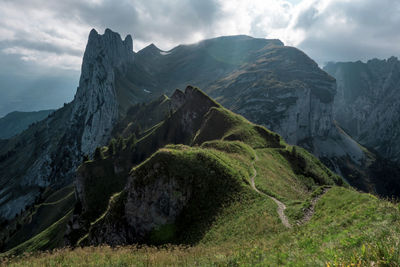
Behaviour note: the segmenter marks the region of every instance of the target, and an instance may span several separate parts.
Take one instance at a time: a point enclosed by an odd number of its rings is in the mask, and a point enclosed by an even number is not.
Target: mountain
[[[364,174],[368,162],[375,161],[372,155],[348,135],[333,120],[333,103],[336,90],[335,80],[325,72],[321,70],[315,62],[298,49],[285,46],[280,40],[269,40],[240,35],[214,38],[191,45],[180,45],[169,51],[162,51],[153,44],[136,53],[134,65],[127,72],[128,79],[137,86],[138,91],[146,92],[150,95],[171,94],[175,88],[181,88],[191,83],[202,88],[208,94],[231,110],[240,114],[255,123],[260,124],[280,134],[288,143],[302,146],[324,161],[331,169],[340,174],[353,185],[365,191],[377,192],[377,181]],[[386,194],[384,189],[379,193]]]
[[[399,123],[400,117],[400,61],[394,57],[384,60],[373,59],[365,63],[360,61],[354,62],[348,62],[330,63],[323,69],[337,79],[337,94],[334,104],[334,108],[335,118],[345,131],[361,144],[376,151],[379,155],[387,159],[397,162],[400,160],[400,127]]]
[[[35,123],[42,120],[47,116],[55,110],[41,110],[43,111],[27,112],[22,112],[16,111],[9,113],[0,119],[0,139],[7,139],[19,133],[28,128],[29,124]]]
[[[397,58],[393,57],[385,60],[374,59],[364,63],[360,61],[354,62],[347,62],[329,63],[323,69],[337,79],[337,93],[334,103],[334,115],[335,119],[351,137],[369,150],[370,158],[363,167],[364,176],[375,185],[374,191],[380,194],[390,196],[398,196],[400,192],[400,168],[398,164],[400,151],[398,134],[399,130],[398,122],[400,109],[398,88],[400,87],[400,65]]]
[[[399,253],[398,240],[400,212],[397,205],[351,188],[340,178],[304,149],[286,144],[280,136],[226,109],[195,87],[188,86],[185,91],[176,90],[171,97],[163,96],[147,104],[139,104],[132,107],[114,130],[117,138],[110,141],[108,145],[97,149],[92,159],[86,159],[77,170],[75,187],[77,199],[74,211],[30,239],[8,251],[6,255],[62,246],[62,229],[68,228],[66,238],[75,249],[60,249],[4,261],[18,266],[29,264],[44,265],[56,262],[63,265],[80,265],[83,261],[88,265],[227,265],[286,265],[309,266],[334,263],[348,265],[356,261],[361,266],[376,262],[397,266]],[[151,109],[158,115],[143,116]],[[55,198],[55,194],[47,200],[46,207]],[[147,125],[139,130],[133,124]]]

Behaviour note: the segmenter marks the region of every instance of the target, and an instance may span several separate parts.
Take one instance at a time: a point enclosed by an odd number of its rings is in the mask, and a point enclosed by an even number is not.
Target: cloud
[[[0,4],[0,51],[20,55],[21,59],[35,61],[44,65],[51,64],[62,68],[79,70],[80,61],[90,28],[95,28],[100,32],[109,27],[123,35],[132,34],[134,38],[134,48],[137,50],[152,42],[164,49],[169,49],[178,44],[194,42],[204,38],[234,34],[248,34],[256,37],[277,38],[290,45],[298,46],[319,62],[330,60],[355,60],[356,58],[383,57],[398,53],[397,44],[399,40],[397,30],[400,26],[400,2],[389,0],[304,0],[297,4],[292,0],[233,0],[229,1],[219,0],[160,0],[156,1],[122,0],[117,2],[110,0],[97,0],[83,1],[79,0],[57,1],[35,0],[4,0]],[[61,60],[49,60],[55,55]]]
[[[184,0],[174,0],[146,1],[134,0],[130,1],[124,0],[116,2],[111,0],[85,1],[72,0],[66,1],[22,0],[4,0],[0,5],[0,52],[19,55],[21,59],[36,61],[46,66],[50,62],[49,58],[52,54],[66,59],[67,65],[58,60],[54,61],[54,67],[71,69],[69,62],[75,61],[71,58],[81,58],[90,29],[95,28],[100,32],[108,28],[119,32],[123,35],[130,34],[134,35],[135,48],[139,49],[152,42],[160,43],[165,47],[170,47],[181,42],[191,42],[197,39],[212,35],[212,26],[218,19],[219,3],[215,0],[190,1]],[[41,63],[38,59],[42,55],[44,59]],[[75,65],[75,69],[79,70],[79,65]]]
[[[36,0],[1,0],[0,8],[0,70],[3,75],[17,75],[27,77],[48,77],[49,81],[55,71],[60,73],[79,75],[80,65],[90,29],[95,27],[100,33],[108,27],[122,35],[133,34],[134,50],[138,50],[153,42],[162,49],[168,50],[181,43],[192,43],[203,39],[222,35],[247,34],[256,37],[281,39],[285,44],[300,48],[320,64],[329,61],[365,60],[374,57],[383,58],[400,54],[400,36],[397,31],[400,27],[400,1],[386,0],[223,0],[119,0],[70,0],[58,1]],[[12,90],[0,85],[0,94],[6,90]]]
[[[400,54],[398,29],[400,29],[400,2],[388,0],[348,0],[326,1],[310,0],[302,3],[294,16],[291,29],[295,31],[300,31],[304,34],[296,45],[320,62],[333,61],[366,60],[374,57],[385,58]]]

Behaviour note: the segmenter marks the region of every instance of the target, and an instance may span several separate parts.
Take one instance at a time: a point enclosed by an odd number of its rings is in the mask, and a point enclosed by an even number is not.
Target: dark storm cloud
[[[163,0],[157,1],[125,0],[116,2],[112,0],[97,1],[80,1],[76,0],[62,1],[32,0],[17,0],[13,1],[5,0],[4,9],[19,10],[25,10],[29,12],[21,12],[38,25],[23,25],[12,20],[0,19],[0,50],[4,52],[5,48],[16,48],[58,54],[64,54],[72,56],[82,56],[84,44],[73,47],[62,39],[70,38],[69,34],[61,31],[72,25],[80,28],[84,31],[79,38],[85,41],[91,28],[95,28],[100,32],[108,28],[121,33],[121,35],[132,34],[135,40],[142,43],[153,42],[159,40],[166,42],[166,46],[184,41],[191,40],[194,34],[199,33],[205,36],[213,30],[212,25],[218,20],[219,10],[219,5],[216,0]],[[1,29],[12,31],[13,38],[1,38]],[[34,34],[38,27],[41,35],[46,35],[52,38],[43,38]],[[12,51],[18,57],[19,52]],[[52,39],[61,39],[56,42]]]
[[[301,12],[300,12],[295,24],[294,28],[301,28],[306,29],[310,27],[315,24],[317,19],[318,19],[317,15],[318,13],[317,9],[313,6],[311,6]]]
[[[290,44],[299,46],[319,61],[352,59],[356,56],[361,58],[397,54],[398,33],[400,16],[400,1],[386,0],[355,0],[351,1],[337,0],[304,0],[299,7],[292,8],[289,4],[281,0],[274,0],[287,7],[278,12],[294,13],[292,23],[288,23],[284,20],[269,20],[273,25],[264,25],[265,16],[269,16],[255,10],[236,10],[237,23],[243,23],[240,19],[246,12],[251,15],[251,21],[245,22],[250,24],[248,32],[240,32],[247,34],[252,33],[262,37],[266,36],[275,27],[284,28],[287,23],[286,36],[274,36],[275,38],[288,39]],[[48,24],[44,18],[42,25],[50,25],[54,24],[54,28],[68,28],[69,24],[74,23],[81,26],[82,31],[80,35],[83,43],[85,42],[90,28],[95,28],[100,32],[107,28],[120,32],[122,36],[129,34],[133,34],[134,40],[142,44],[153,42],[167,46],[192,40],[194,35],[209,37],[216,35],[215,25],[225,20],[235,18],[235,16],[227,16],[221,7],[221,3],[228,3],[218,0],[163,0],[155,1],[129,0],[114,1],[110,0],[88,1],[75,0],[63,1],[31,0],[3,0],[6,6],[21,10],[41,12],[49,17]],[[23,27],[12,27],[14,39],[0,41],[0,49],[16,46],[38,51],[75,56],[81,56],[84,48],[84,43],[72,48],[69,44],[57,43],[30,36],[32,29]],[[42,32],[57,38],[66,38],[59,30],[48,27],[43,27]],[[304,37],[298,40],[290,35],[296,36],[296,31],[304,31]],[[0,19],[0,27],[7,28],[11,23],[5,24],[4,19]],[[256,6],[258,1],[249,1],[249,6]],[[235,1],[230,2],[235,6]]]
[[[334,61],[366,60],[374,57],[383,58],[389,57],[393,55],[398,56],[400,53],[400,47],[396,44],[400,44],[400,37],[399,33],[400,25],[400,1],[386,0],[357,0],[353,1],[329,1],[327,5],[321,10],[317,9],[315,4],[311,4],[300,12],[294,24],[294,29],[302,29],[305,33],[304,40],[297,45],[319,62]],[[321,1],[313,1],[317,3]]]
[[[83,55],[81,50],[66,46],[61,46],[48,42],[41,41],[39,40],[28,40],[21,38],[20,39],[8,40],[4,41],[0,41],[0,50],[5,49],[11,47],[21,47],[33,50],[58,54],[66,54],[74,56],[79,56]]]
[[[81,5],[81,9],[76,11],[79,13],[79,18],[88,24],[98,28],[110,28],[123,34],[133,33],[134,39],[138,39],[144,42],[149,42],[159,39],[164,39],[178,42],[195,32],[206,32],[212,29],[212,25],[218,18],[218,3],[214,0],[204,0],[200,1],[194,0],[190,1],[182,0],[169,1],[165,0],[155,1],[122,1],[122,4],[116,6],[114,1],[107,0],[98,6],[93,6]]]
[[[167,0],[151,1],[133,0],[129,1],[125,0],[120,1],[106,0],[98,2],[100,3],[74,0],[64,1],[30,0],[16,0],[11,2],[15,5],[25,9],[40,7],[42,10],[46,10],[54,15],[61,21],[78,21],[91,27],[101,29],[110,28],[123,34],[131,33],[139,39],[143,41],[151,41],[154,36],[162,36],[172,40],[180,40],[192,32],[206,31],[211,30],[214,22],[218,20],[219,10],[219,3],[215,0]]]

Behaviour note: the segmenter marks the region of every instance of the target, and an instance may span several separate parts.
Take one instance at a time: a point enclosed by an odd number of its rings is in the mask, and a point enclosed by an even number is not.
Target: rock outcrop
[[[111,202],[112,216],[109,212],[104,220],[94,224],[91,228],[88,238],[89,243],[94,245],[103,244],[118,245],[144,241],[149,235],[153,231],[165,225],[174,224],[177,218],[188,203],[194,190],[193,177],[185,180],[180,177],[174,177],[169,175],[170,168],[162,158],[168,159],[168,151],[156,154],[151,161],[134,172],[129,176],[127,185],[122,193],[112,198]],[[172,165],[183,163],[173,162]],[[199,184],[203,182],[197,180]],[[144,183],[144,185],[139,185],[139,183]]]
[[[347,133],[360,143],[365,146],[372,149],[385,158],[394,161],[400,161],[400,90],[400,62],[396,57],[392,57],[386,60],[380,60],[376,59],[370,60],[366,63],[360,61],[343,63],[330,63],[324,69],[337,79],[337,94],[334,104],[334,117]]]
[[[120,115],[115,83],[116,75],[116,71],[123,74],[127,71],[127,67],[133,60],[134,54],[132,48],[132,39],[129,34],[123,42],[119,34],[107,29],[103,35],[100,35],[93,29],[90,33],[88,42],[83,59],[81,75],[78,88],[73,103],[73,109],[71,117],[73,121],[82,118],[84,127],[81,139],[81,151],[86,154],[92,154],[95,148],[100,144],[105,144],[108,140],[113,127]]]

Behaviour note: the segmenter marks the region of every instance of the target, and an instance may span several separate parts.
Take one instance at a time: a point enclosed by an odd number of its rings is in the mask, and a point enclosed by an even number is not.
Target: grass
[[[257,174],[256,179],[258,188],[269,190],[284,200],[288,206],[286,212],[289,218],[295,209],[301,215],[299,206],[303,207],[314,197],[321,193],[321,188],[316,185],[315,190],[308,190],[302,176],[290,168],[291,164],[282,153],[282,148],[268,148],[253,150],[250,146],[238,141],[213,141],[205,143],[200,147],[191,147],[180,145],[169,145],[135,168],[132,173],[143,177],[156,162],[164,162],[172,177],[179,176],[182,182],[189,177],[201,177],[203,182],[216,190],[199,192],[198,198],[189,205],[191,211],[179,219],[176,224],[161,226],[153,230],[152,237],[155,244],[165,244],[156,247],[143,245],[111,248],[107,246],[66,249],[24,255],[13,259],[3,258],[2,265],[17,266],[42,266],[181,266],[191,265],[196,266],[249,266],[340,266],[354,264],[361,266],[374,264],[378,266],[398,266],[400,262],[399,238],[400,228],[400,211],[398,206],[369,194],[361,193],[349,188],[334,186],[318,200],[312,219],[303,225],[288,229],[281,224],[276,212],[276,204],[271,200],[252,191],[247,182],[253,171],[248,168],[254,160],[256,151],[259,159],[256,163]],[[229,200],[220,202],[217,210],[208,210],[209,214],[200,211],[195,207],[202,207],[207,211],[207,203],[217,203],[215,197],[222,191],[225,195],[233,188],[216,186],[220,185],[218,181],[212,181],[208,173],[213,169],[225,172],[233,178],[236,184]],[[34,244],[41,244],[45,246],[49,231],[40,234],[38,240],[28,242],[18,249],[22,251],[31,251],[35,249]],[[189,235],[192,239],[189,246],[168,244],[164,242],[184,241]],[[110,206],[121,206],[118,195],[112,198]],[[315,173],[323,173],[324,169],[319,170],[314,165]],[[137,181],[146,184],[152,180]],[[176,229],[184,230],[180,233],[176,233]],[[291,179],[281,179],[290,175]],[[208,215],[212,220],[204,220]]]
[[[279,199],[288,201],[293,200],[302,200],[306,198],[309,193],[305,181],[294,172],[289,161],[280,154],[280,149],[259,149],[257,152],[259,160],[254,164],[258,174],[255,180],[256,187],[260,190]]]
[[[28,253],[41,250],[48,250],[53,249],[59,247],[63,244],[63,240],[67,222],[72,214],[72,209],[66,215],[59,220],[43,231],[36,235],[32,238],[22,243],[10,250],[2,254],[0,254],[0,258],[5,256],[5,257],[13,255],[17,255],[23,253]]]
[[[179,203],[185,201],[188,190],[192,192],[176,221],[174,227],[179,230],[174,236],[170,230],[167,236],[161,225],[156,225],[152,234],[159,244],[160,234],[163,238],[168,237],[168,242],[193,244],[198,242],[208,230],[214,219],[225,207],[229,207],[233,203],[240,202],[249,194],[254,194],[246,183],[251,173],[249,166],[240,161],[251,161],[244,156],[235,156],[213,149],[180,145],[170,145],[160,150],[144,162],[132,170],[130,176],[133,177],[124,192],[137,188],[141,188],[146,192],[152,192],[152,187],[165,179],[163,185],[174,184],[174,195],[170,197]],[[89,237],[95,238],[99,231],[115,221],[122,221],[123,217],[124,209],[110,207],[105,215],[93,225]],[[167,188],[165,192],[169,192]]]
[[[191,147],[183,145],[169,145],[161,149],[131,171],[132,180],[130,184],[131,188],[145,188],[152,185],[167,173],[169,178],[176,180],[180,188],[195,185],[198,189],[174,224],[157,225],[150,234],[150,243],[160,245],[170,243],[177,244],[169,246],[172,250],[179,249],[178,244],[186,244],[197,247],[211,247],[218,250],[221,259],[238,262],[249,254],[242,255],[241,249],[257,252],[253,246],[257,248],[265,246],[267,241],[273,243],[288,237],[286,233],[294,234],[293,230],[289,230],[282,225],[276,213],[276,204],[270,199],[258,194],[249,187],[249,179],[254,174],[251,167],[254,161],[257,171],[256,182],[260,189],[268,190],[274,195],[286,201],[290,210],[295,204],[313,198],[320,190],[316,182],[311,178],[305,181],[303,175],[296,173],[297,169],[292,168],[295,163],[289,161],[288,157],[282,155],[292,150],[292,147],[282,148],[270,148],[254,149],[240,141],[214,141],[205,142],[200,146]],[[111,199],[109,208],[106,213],[93,224],[89,236],[93,238],[111,223],[124,221],[124,204],[126,197],[125,193],[124,197],[116,196]],[[312,157],[305,156],[305,163],[315,170],[316,175],[326,175],[317,181],[326,181],[327,184],[335,184],[330,172],[323,168],[319,170]],[[224,254],[221,246],[229,249],[229,258]],[[314,191],[308,189],[309,180],[313,181]],[[283,244],[273,244],[273,248],[278,248]],[[281,261],[281,259],[270,258],[275,261]],[[281,170],[287,171],[285,176]],[[255,161],[257,153],[259,160]],[[297,158],[289,158],[293,161]],[[264,256],[257,260],[263,260]]]
[[[225,209],[216,219],[210,230],[196,246],[163,245],[158,247],[140,246],[131,246],[111,248],[107,246],[78,248],[73,250],[65,249],[22,256],[15,259],[3,259],[3,265],[16,266],[92,266],[214,266],[353,266],[398,266],[400,262],[399,236],[400,226],[400,212],[396,205],[368,194],[364,194],[353,190],[335,186],[322,196],[315,208],[315,213],[311,220],[304,225],[290,229],[284,228],[275,214],[275,207],[272,202],[258,195],[254,195]]]
[[[54,223],[64,217],[70,211],[73,206],[75,202],[74,190],[72,186],[67,186],[53,193],[45,199],[43,203],[35,206],[30,216],[29,222],[23,225],[21,229],[11,236],[9,241],[7,243],[7,247],[5,247],[5,250],[9,250],[30,239],[44,231]]]
[[[241,141],[254,148],[269,147],[282,147],[282,140],[279,135],[270,131],[263,127],[251,123],[241,116],[221,107],[212,107],[205,116],[204,121],[201,127],[198,131],[193,139],[193,144],[201,144],[207,141],[214,140]]]

